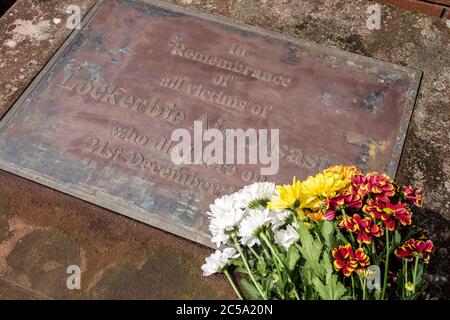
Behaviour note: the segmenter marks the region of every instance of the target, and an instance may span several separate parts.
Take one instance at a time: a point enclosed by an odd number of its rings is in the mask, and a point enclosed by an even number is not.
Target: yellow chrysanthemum
[[[324,199],[325,199],[336,194],[338,191],[343,190],[348,186],[348,182],[344,180],[342,175],[332,172],[322,172],[324,173],[319,173],[314,176],[309,176],[306,180],[301,183],[301,188],[300,193],[303,200],[301,203],[301,208],[308,208],[314,211],[320,209]]]
[[[348,183],[350,183],[352,175],[362,174],[361,173],[355,166],[334,166],[324,170],[323,173],[335,173],[341,175],[343,180],[347,182]]]
[[[277,195],[269,202],[267,208],[271,210],[276,210],[292,208],[299,205],[301,201],[301,196],[300,192],[301,186],[301,182],[294,177],[292,185],[282,185],[276,186],[277,191]]]

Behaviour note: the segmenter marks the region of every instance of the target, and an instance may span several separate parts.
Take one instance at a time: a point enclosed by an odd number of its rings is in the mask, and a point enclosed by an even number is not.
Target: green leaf
[[[321,299],[326,300],[337,300],[346,299],[347,297],[345,296],[346,290],[345,286],[339,281],[337,275],[328,273],[327,275],[325,285],[319,278],[315,277],[313,280],[313,284],[318,293]]]
[[[329,253],[326,250],[323,255],[322,262],[321,260],[321,265],[323,266],[326,273],[329,274],[333,273],[333,269],[332,262],[331,262]]]
[[[244,296],[245,294],[246,299],[253,300],[259,300],[262,298],[261,297],[258,291],[254,285],[249,281],[246,279],[244,279],[240,281],[240,284],[243,290]]]
[[[287,266],[289,271],[293,271],[295,268],[300,258],[300,254],[298,250],[295,246],[290,246],[288,250],[287,257]]]
[[[314,239],[308,229],[303,225],[301,223],[298,229],[299,233],[299,243],[298,248],[302,256],[306,260],[306,264],[313,269],[315,273],[320,273],[321,268],[319,262],[322,251],[323,246],[320,240]]]
[[[247,270],[245,269],[247,268],[241,267],[237,267],[236,269],[236,273],[237,272],[245,274],[248,274]]]
[[[265,292],[271,292],[274,287],[274,280],[271,274],[268,274],[264,280],[263,281],[263,288]]]
[[[265,276],[267,274],[266,270],[267,266],[265,261],[264,258],[260,257],[257,262],[256,268],[257,266],[257,271],[263,276]]]
[[[336,241],[334,233],[334,229],[333,222],[329,221],[324,221],[321,227],[321,234],[324,240],[325,240],[326,247],[331,250],[336,247]]]
[[[241,257],[234,259],[232,259],[232,264],[237,267],[244,267],[244,263]]]

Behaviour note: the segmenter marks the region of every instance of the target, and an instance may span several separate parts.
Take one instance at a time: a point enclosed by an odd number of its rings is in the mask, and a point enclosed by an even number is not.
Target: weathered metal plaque
[[[377,170],[395,175],[421,76],[418,71],[302,41],[286,38],[276,34],[152,1],[111,0],[99,1],[85,19],[82,28],[74,32],[1,122],[0,141],[0,168],[189,239],[209,245],[207,207],[215,198],[255,181],[290,182],[293,176],[303,178],[333,164],[354,164],[366,171]],[[205,165],[175,165],[171,159],[171,133],[178,128],[191,128],[196,120],[200,120],[207,128],[280,129],[280,170],[276,176],[261,176],[258,165],[243,164]]]

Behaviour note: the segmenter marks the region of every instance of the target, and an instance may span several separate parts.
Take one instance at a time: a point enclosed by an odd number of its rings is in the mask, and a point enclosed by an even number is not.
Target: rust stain
[[[9,229],[12,233],[11,237],[1,242],[0,243],[0,274],[4,274],[9,271],[12,269],[7,265],[7,258],[9,254],[13,251],[18,242],[20,242],[23,237],[30,233],[37,228],[24,222],[21,218],[15,216],[8,220]]]

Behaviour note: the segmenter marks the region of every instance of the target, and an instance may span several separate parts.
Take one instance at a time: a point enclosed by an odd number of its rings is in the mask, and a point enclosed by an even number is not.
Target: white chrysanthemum
[[[208,276],[213,274],[217,272],[222,272],[223,269],[228,265],[231,258],[237,258],[240,254],[236,254],[236,249],[232,248],[225,248],[223,251],[217,250],[215,252],[205,259],[206,263],[201,266],[203,272],[203,276]]]
[[[247,215],[245,217],[241,222],[239,226],[239,235],[241,238],[241,243],[246,246],[251,247],[256,244],[261,244],[257,236],[258,232],[260,231],[262,227],[267,225],[270,223],[271,219],[269,215],[269,210],[265,210],[249,210]]]
[[[212,235],[211,240],[211,242],[215,244],[218,249],[222,244],[226,244],[228,241],[230,237],[228,234],[227,234],[222,230],[215,230],[211,228],[211,225],[209,229]]]
[[[270,211],[270,215],[272,220],[272,230],[274,231],[278,229],[283,226],[292,215],[293,214],[291,211],[287,210],[283,210],[279,211]]]
[[[241,209],[241,207],[236,198],[236,194],[231,194],[233,195],[225,195],[219,198],[216,198],[214,203],[210,205],[210,212],[208,212],[209,215],[213,217],[226,215],[228,212],[234,209]]]
[[[228,232],[233,230],[241,221],[244,213],[244,211],[240,209],[233,209],[226,214],[219,216],[213,217],[210,222],[209,229],[212,236],[211,241],[216,244],[217,247],[219,247],[223,244],[225,244],[228,242],[229,238]]]
[[[239,223],[243,217],[244,213],[244,210],[240,209],[232,209],[228,211],[228,212],[221,215],[211,217],[210,225],[210,229],[211,231],[220,232],[220,231],[224,232],[233,230],[234,227],[239,224]]]
[[[265,199],[270,200],[275,194],[275,184],[270,182],[257,182],[250,185],[246,186],[235,194],[237,201],[244,207],[248,207],[249,204],[256,200],[261,200]]]
[[[286,251],[287,251],[290,246],[299,239],[299,237],[298,233],[292,225],[288,225],[285,229],[280,229],[274,232],[274,239],[276,243],[284,247]]]
[[[210,204],[210,212],[207,213],[210,217],[210,222],[209,229],[212,235],[211,241],[216,244],[217,247],[219,247],[223,244],[227,243],[229,236],[226,232],[232,231],[239,223],[243,219],[244,211],[236,200],[235,195],[226,195],[222,197],[215,200],[214,204]]]

